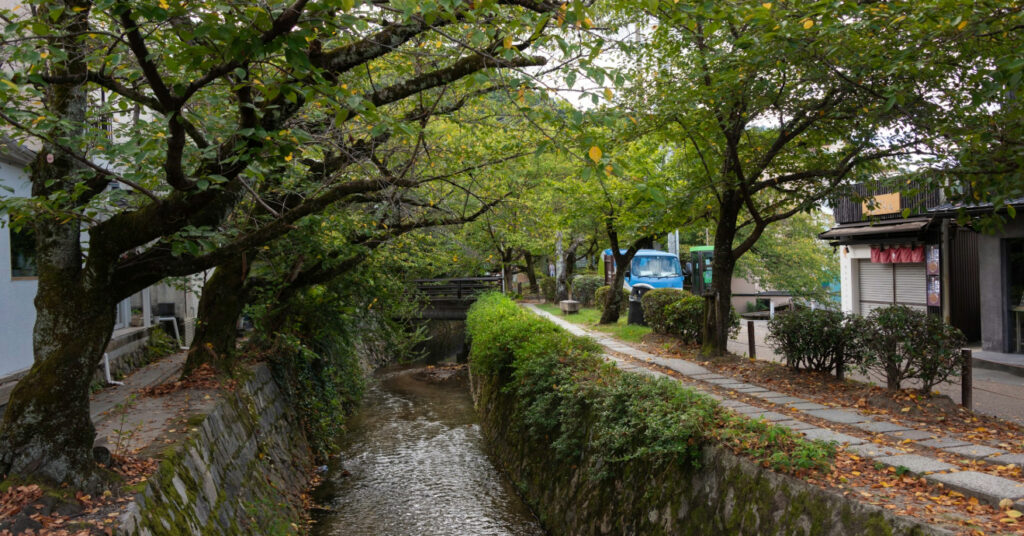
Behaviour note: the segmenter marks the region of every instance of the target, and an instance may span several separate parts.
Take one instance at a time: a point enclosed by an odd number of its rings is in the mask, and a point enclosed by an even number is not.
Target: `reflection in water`
[[[512,487],[490,462],[484,451],[484,444],[465,382],[454,385],[434,385],[415,379],[413,369],[382,374],[379,384],[368,389],[362,408],[352,420],[338,462],[333,464],[315,498],[332,511],[318,517],[313,535],[416,535],[541,535],[543,531],[533,516],[516,495]]]

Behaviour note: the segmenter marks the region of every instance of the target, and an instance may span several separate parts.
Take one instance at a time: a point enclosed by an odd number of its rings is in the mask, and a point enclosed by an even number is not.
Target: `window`
[[[37,272],[35,258],[35,241],[33,233],[28,229],[24,228],[19,231],[10,228],[10,238],[11,260],[12,277],[16,278],[21,277],[37,277]]]

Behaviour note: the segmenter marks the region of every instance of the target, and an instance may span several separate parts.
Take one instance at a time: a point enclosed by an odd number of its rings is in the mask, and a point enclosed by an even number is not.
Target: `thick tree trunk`
[[[33,333],[35,361],[28,374],[19,381],[12,392],[0,428],[0,472],[8,477],[57,485],[65,482],[75,488],[94,491],[100,489],[104,480],[92,454],[95,432],[89,410],[89,391],[91,380],[110,338],[115,318],[114,297],[105,292],[91,290],[82,280],[78,225],[49,222],[37,226],[37,262],[39,279],[35,303],[37,315]]]
[[[188,353],[182,376],[187,377],[204,364],[209,364],[221,373],[230,375],[234,373],[235,361],[236,330],[237,322],[247,302],[246,282],[249,270],[249,265],[241,254],[216,267],[213,274],[204,285],[198,309],[195,334]]]
[[[702,354],[711,357],[725,355],[727,350],[731,296],[731,281],[734,273],[736,261],[733,251],[733,244],[736,233],[736,223],[740,208],[740,201],[736,195],[726,194],[722,200],[714,242],[715,249],[712,264],[712,282],[710,292],[705,294],[705,318],[703,336]]]
[[[536,295],[540,294],[540,289],[536,274],[536,259],[531,253],[525,253],[524,257],[526,268],[526,273],[528,278],[531,294]]]
[[[556,231],[555,272],[555,301],[558,302],[564,301],[569,299],[569,291],[568,280],[566,272],[566,266],[564,260],[563,235],[561,231]]]
[[[618,322],[621,313],[622,303],[622,292],[614,290],[622,289],[624,285],[624,276],[625,270],[619,269],[617,264],[615,275],[611,287],[613,291],[606,293],[606,299],[599,324],[612,324]]]

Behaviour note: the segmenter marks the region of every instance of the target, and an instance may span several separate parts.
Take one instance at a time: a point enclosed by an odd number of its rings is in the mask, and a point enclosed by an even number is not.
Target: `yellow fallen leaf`
[[[999,508],[1002,509],[1007,509],[1012,507],[1013,506],[1013,502],[1010,498],[1005,498],[999,501]]]
[[[1011,509],[1006,511],[1007,516],[1012,518],[1015,519],[1021,517],[1023,514],[1019,511]]]

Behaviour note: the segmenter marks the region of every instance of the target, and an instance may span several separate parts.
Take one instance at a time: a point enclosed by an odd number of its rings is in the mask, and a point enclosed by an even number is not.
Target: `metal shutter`
[[[913,264],[894,264],[895,298],[896,303],[909,306],[922,311],[927,311],[926,282],[926,272],[924,263],[917,263]]]
[[[889,264],[873,263],[869,260],[858,260],[859,274],[858,286],[860,299],[860,315],[868,315],[874,308],[884,307],[894,302],[893,279],[893,265]]]

